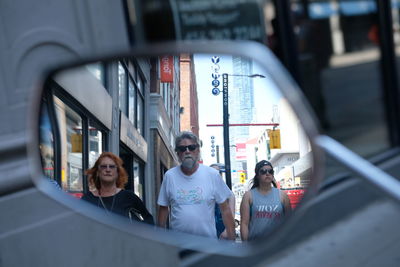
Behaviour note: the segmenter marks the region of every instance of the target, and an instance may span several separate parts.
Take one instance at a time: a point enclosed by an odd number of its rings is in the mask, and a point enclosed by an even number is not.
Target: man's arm
[[[169,212],[168,207],[169,206],[159,206],[159,210],[157,220],[157,225],[160,227],[165,228]]]
[[[233,193],[232,194],[229,198],[229,200],[228,198],[230,208],[232,212],[233,217],[235,220],[235,197]],[[222,239],[228,239],[228,236],[227,231],[225,228],[224,231],[220,234],[219,238]]]
[[[224,203],[219,204],[223,221],[224,224],[227,232],[227,238],[231,240],[235,240],[234,220],[231,209],[230,209],[229,205],[229,201],[228,199],[223,202]]]
[[[235,220],[235,202],[236,202],[234,194],[232,192],[232,194],[229,198],[229,204],[232,214]]]

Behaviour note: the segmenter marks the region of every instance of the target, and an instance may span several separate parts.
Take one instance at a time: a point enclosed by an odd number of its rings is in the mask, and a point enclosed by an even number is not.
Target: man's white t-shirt
[[[215,203],[221,204],[230,197],[232,193],[221,177],[218,171],[213,168],[199,164],[199,167],[195,173],[190,176],[185,175],[181,170],[180,166],[174,167],[166,172],[162,183],[158,200],[158,205],[163,206],[170,206],[170,228],[175,230],[193,234],[217,238],[216,234],[215,219]]]

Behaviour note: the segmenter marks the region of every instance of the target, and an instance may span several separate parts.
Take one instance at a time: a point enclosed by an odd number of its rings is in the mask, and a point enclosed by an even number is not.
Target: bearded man
[[[200,145],[198,137],[190,132],[183,132],[175,139],[175,150],[181,162],[179,166],[172,168],[165,173],[158,198],[159,211],[157,221],[159,226],[165,228],[168,217],[170,215],[170,229],[192,234],[210,237],[217,239],[215,223],[215,203],[219,204],[223,221],[227,231],[228,239],[235,240],[234,223],[234,219],[229,205],[228,200],[232,193],[220,176],[219,172],[213,168],[198,163],[200,156]]]

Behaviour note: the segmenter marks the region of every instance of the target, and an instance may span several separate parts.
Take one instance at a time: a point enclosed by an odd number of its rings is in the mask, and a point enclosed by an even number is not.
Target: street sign
[[[205,39],[224,40],[252,40],[264,43],[265,39],[264,21],[263,14],[263,9],[260,1],[227,0],[223,1],[213,0],[171,0],[171,6],[173,6],[173,13],[176,24],[177,39],[188,40]]]

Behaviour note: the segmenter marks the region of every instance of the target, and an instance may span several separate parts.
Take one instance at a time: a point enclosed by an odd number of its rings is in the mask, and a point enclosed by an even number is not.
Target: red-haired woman
[[[88,169],[86,172],[89,178],[89,183],[92,190],[83,196],[82,199],[106,210],[106,212],[111,212],[136,220],[145,222],[151,224],[155,224],[152,216],[148,211],[140,198],[131,191],[123,189],[128,180],[128,176],[126,170],[122,167],[123,161],[117,156],[110,152],[103,152],[99,157],[92,168]]]

